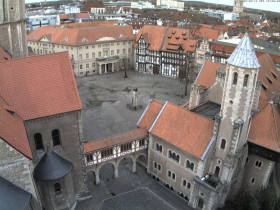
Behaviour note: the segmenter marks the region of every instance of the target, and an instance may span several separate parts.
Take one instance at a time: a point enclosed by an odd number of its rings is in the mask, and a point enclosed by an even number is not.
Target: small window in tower
[[[255,180],[255,178],[252,178],[251,181],[252,184],[254,184]]]
[[[223,149],[225,149],[226,141],[225,139],[222,139],[220,148]]]
[[[237,84],[238,74],[237,72],[234,72],[233,77],[233,85],[236,85]]]
[[[52,132],[53,146],[57,146],[60,145],[60,137],[59,130],[57,129],[53,130]]]
[[[61,189],[61,187],[59,183],[55,183],[54,186],[55,195],[59,195],[62,194]]]
[[[247,87],[249,75],[247,73],[244,77],[244,79],[243,86],[246,87]]]
[[[43,146],[42,135],[40,133],[36,133],[34,136],[35,143],[36,149],[37,150],[43,150],[44,149]]]
[[[187,187],[189,190],[191,187],[191,183],[188,182]]]
[[[183,186],[186,186],[187,183],[186,180],[183,180]]]

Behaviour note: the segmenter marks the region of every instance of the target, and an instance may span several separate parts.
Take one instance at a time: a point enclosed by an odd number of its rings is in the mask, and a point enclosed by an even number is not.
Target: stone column
[[[100,180],[99,173],[100,172],[96,173],[96,185],[99,185],[100,184]]]
[[[107,74],[107,64],[103,64],[105,65],[105,74]]]
[[[102,72],[102,64],[99,64],[99,74],[103,73]]]
[[[134,160],[133,163],[132,169],[132,173],[135,173],[136,171],[136,160]]]
[[[114,72],[114,63],[112,63],[112,72]]]
[[[114,177],[117,178],[118,178],[119,174],[118,173],[118,167],[115,167],[114,170]]]

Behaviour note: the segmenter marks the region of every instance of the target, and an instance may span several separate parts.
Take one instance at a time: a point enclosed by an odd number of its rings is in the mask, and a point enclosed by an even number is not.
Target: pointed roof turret
[[[259,68],[260,66],[256,55],[249,36],[248,33],[246,33],[234,51],[231,55],[227,60],[228,63],[232,65],[244,68],[255,69]]]
[[[72,162],[71,162],[53,151],[48,147],[47,151],[45,153],[39,162],[34,169],[34,173],[33,174],[34,178],[45,181],[49,181],[56,180],[63,177],[69,173],[72,170],[73,166]]]

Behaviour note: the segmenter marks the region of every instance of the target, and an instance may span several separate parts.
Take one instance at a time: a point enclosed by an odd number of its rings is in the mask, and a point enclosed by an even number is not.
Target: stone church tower
[[[220,181],[225,184],[225,188],[223,202],[226,198],[229,192],[234,194],[240,188],[244,171],[244,166],[248,153],[247,140],[253,113],[252,109],[252,105],[254,102],[259,68],[260,66],[248,34],[246,34],[228,60],[225,79],[223,94],[220,113],[216,118],[216,124],[215,128],[217,132],[216,148],[212,164],[210,171],[217,176]]]
[[[241,13],[243,12],[243,0],[234,0],[233,12],[236,13],[240,14]]]
[[[0,29],[1,33],[0,40],[0,46],[4,48],[7,52],[11,54],[12,58],[27,57],[28,53],[26,29],[25,16],[25,0],[0,0]]]

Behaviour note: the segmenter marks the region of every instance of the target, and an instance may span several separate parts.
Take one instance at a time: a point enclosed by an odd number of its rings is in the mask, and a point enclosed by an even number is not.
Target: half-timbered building
[[[190,39],[190,34],[188,29],[177,28],[160,26],[144,26],[137,35],[135,45],[135,67],[137,71],[141,72],[158,74],[162,75],[175,77],[179,77],[180,72],[186,71],[185,70],[186,63],[189,56],[194,56],[196,45],[196,40]]]

